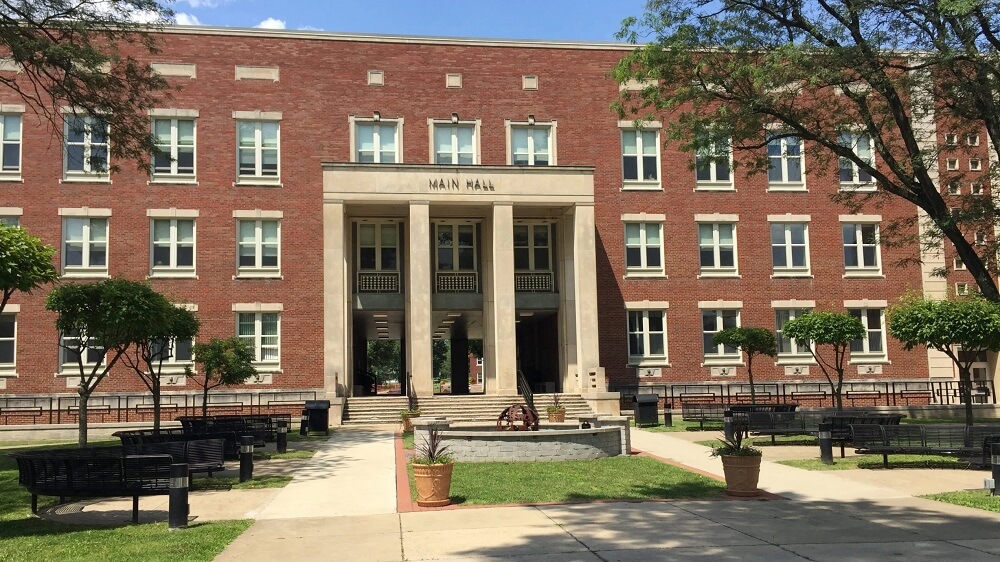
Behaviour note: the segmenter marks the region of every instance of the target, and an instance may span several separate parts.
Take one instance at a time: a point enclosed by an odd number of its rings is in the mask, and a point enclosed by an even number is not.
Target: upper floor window
[[[444,165],[474,165],[479,164],[477,145],[477,125],[473,123],[433,123],[434,153],[434,163]]]
[[[811,311],[807,308],[781,308],[775,310],[775,324],[777,351],[779,359],[783,356],[811,356],[809,341],[800,341],[784,336],[782,332],[784,325],[790,321],[803,315]]]
[[[86,217],[64,217],[63,222],[63,269],[65,275],[106,275],[108,271],[107,257],[108,247],[108,232],[109,222],[107,217],[94,218]]]
[[[280,273],[280,220],[264,220],[238,220],[238,273],[242,276],[252,275],[275,276]]]
[[[698,227],[699,237],[699,248],[700,266],[702,274],[717,272],[715,273],[735,274],[737,269],[736,254],[735,224],[729,223],[700,223]]]
[[[853,189],[875,189],[872,176],[856,162],[850,158],[839,157],[839,177],[842,189],[849,187]],[[839,144],[843,147],[850,149],[860,161],[865,162],[869,167],[874,166],[874,144],[870,135],[866,133],[850,132],[841,132],[839,136]]]
[[[279,121],[264,121],[238,120],[238,176],[240,181],[265,181],[269,183],[278,181],[279,175],[280,155],[279,151],[280,139]]]
[[[664,269],[663,260],[662,223],[656,222],[626,222],[625,227],[625,246],[626,268],[628,272],[646,272],[663,274]]]
[[[0,142],[3,146],[0,150],[0,179],[12,179],[19,178],[21,173],[21,149],[22,119],[21,115],[9,114],[3,114],[0,118]]]
[[[774,274],[785,273],[808,273],[809,269],[808,252],[808,223],[774,223],[770,224],[773,267]]]
[[[878,227],[877,223],[844,223],[842,227],[844,250],[845,268],[848,274],[852,272],[880,272],[880,265]]]
[[[195,219],[168,219],[164,218],[151,220],[152,245],[151,256],[151,270],[153,276],[187,273],[192,275],[195,270]]]
[[[643,184],[648,184],[648,187],[659,188],[660,153],[659,148],[659,135],[657,129],[625,129],[621,131],[622,143],[623,179],[627,189],[630,185],[641,188]]]
[[[15,365],[16,343],[16,313],[6,313],[0,314],[0,373],[7,371],[13,370]]]
[[[80,363],[86,368],[104,363],[106,351],[84,336],[82,340],[80,334],[72,332],[60,335],[60,372],[79,372]]]
[[[729,328],[735,328],[739,326],[739,309],[717,309],[715,310],[702,310],[703,334],[703,347],[705,359],[740,359],[740,349],[728,346],[715,344],[713,338],[715,334]]]
[[[476,271],[476,230],[474,224],[436,224],[437,242],[437,271]]]
[[[878,357],[884,357],[886,353],[884,322],[884,308],[859,308],[857,309],[849,309],[848,313],[861,321],[866,331],[865,337],[851,341],[850,346],[852,356],[865,355]]]
[[[359,268],[363,270],[398,271],[398,242],[397,225],[393,223],[376,224],[372,223],[359,223],[358,228],[358,260]]]
[[[355,161],[361,163],[396,163],[401,162],[399,150],[399,127],[396,121],[355,121]]]
[[[546,166],[554,164],[551,149],[551,138],[552,130],[550,126],[536,125],[532,126],[511,126],[511,164],[521,166]]]
[[[804,187],[802,140],[798,137],[781,137],[768,140],[767,150],[769,161],[768,178],[769,188],[786,189],[795,189]]]
[[[153,157],[152,175],[154,180],[163,179],[182,179],[193,180],[195,176],[195,119],[153,118],[153,132],[155,139],[155,151]]]
[[[966,143],[970,146],[978,146],[980,142],[979,139],[979,135],[976,133],[970,133],[966,135]]]
[[[106,119],[92,116],[67,115],[65,119],[64,144],[64,167],[66,179],[85,177],[106,177],[108,172],[109,137],[109,125]]]
[[[732,153],[730,140],[717,140],[708,147],[699,149],[696,153],[695,167],[696,171],[696,184],[697,188],[733,189],[733,183],[731,171],[732,167]]]
[[[630,363],[637,363],[647,360],[666,360],[667,351],[666,346],[665,310],[628,310],[628,350]]]
[[[193,355],[193,351],[194,340],[189,338],[181,340],[175,339],[166,340],[162,339],[154,340],[151,345],[151,357],[154,362],[159,362],[163,372],[182,370],[185,365],[191,365],[194,359]]]
[[[237,316],[237,323],[238,337],[251,345],[254,351],[255,363],[277,365],[280,361],[280,325],[279,312],[262,312],[256,313],[240,312]]]
[[[970,171],[982,171],[982,164],[980,158],[973,158],[969,160],[969,167]]]
[[[549,224],[515,224],[513,230],[514,252],[514,266],[516,270],[551,271],[551,240]]]

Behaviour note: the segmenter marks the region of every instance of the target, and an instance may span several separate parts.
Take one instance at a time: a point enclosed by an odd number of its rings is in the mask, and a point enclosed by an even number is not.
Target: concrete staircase
[[[522,397],[515,395],[490,396],[486,395],[438,395],[431,397],[419,398],[417,402],[422,415],[448,418],[455,421],[470,422],[495,423],[497,418],[503,410],[513,404],[523,403]],[[349,397],[345,405],[343,424],[348,425],[391,424],[400,424],[399,412],[407,408],[407,397],[387,396],[375,396],[373,397]],[[580,395],[560,394],[560,403],[567,411],[568,420],[580,415],[593,414],[587,403]],[[553,394],[536,394],[533,399],[543,421],[546,416],[546,407],[553,402]]]

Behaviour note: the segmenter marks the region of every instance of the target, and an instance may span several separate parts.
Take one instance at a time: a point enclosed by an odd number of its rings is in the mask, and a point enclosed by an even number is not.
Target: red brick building
[[[534,384],[577,393],[605,374],[608,385],[740,382],[747,377],[741,356],[706,344],[714,331],[733,325],[775,328],[806,309],[851,310],[865,321],[870,338],[858,343],[848,375],[858,381],[921,381],[952,376],[948,363],[930,362],[926,351],[905,352],[885,331],[884,309],[907,290],[943,291],[946,281],[931,279],[928,266],[895,267],[902,259],[918,257],[919,248],[879,245],[878,225],[917,212],[899,199],[855,215],[829,199],[844,183],[865,188],[865,177],[816,160],[809,145],[776,147],[776,172],[748,178],[718,163],[693,169],[695,155],[665,143],[655,122],[638,131],[608,109],[620,89],[608,76],[624,45],[360,36],[321,33],[177,27],[161,34],[161,50],[149,60],[178,90],[149,116],[154,133],[172,157],[155,160],[152,176],[123,161],[111,176],[101,170],[101,122],[66,112],[68,134],[64,143],[11,92],[0,91],[4,146],[0,214],[56,247],[66,281],[114,276],[145,280],[177,302],[196,308],[203,327],[198,340],[239,334],[255,344],[261,376],[242,389],[250,393],[313,389],[321,395],[351,395],[365,370],[364,341],[380,337],[404,340],[402,361],[419,393],[430,389],[430,341],[451,338],[454,355],[469,338],[485,340],[485,393],[513,392],[518,369]],[[13,349],[0,367],[0,394],[21,395],[72,393],[74,384],[42,293],[14,296],[1,342]],[[824,382],[806,349],[784,339],[777,360],[761,360],[755,369],[759,382]],[[140,393],[141,382],[118,366],[99,393]],[[181,344],[166,391],[194,391],[179,374],[190,355]],[[958,271],[949,282],[973,284]],[[985,142],[979,164],[988,169]]]

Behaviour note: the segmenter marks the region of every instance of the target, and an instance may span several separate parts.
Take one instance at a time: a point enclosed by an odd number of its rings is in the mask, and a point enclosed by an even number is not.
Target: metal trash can
[[[664,407],[664,425],[668,427],[673,427],[672,412],[672,403],[666,403]]]
[[[305,402],[305,410],[308,414],[308,429],[310,432],[317,431],[322,431],[325,435],[329,435],[329,411],[331,402],[328,400],[309,400]]]
[[[636,425],[659,425],[658,414],[658,402],[659,398],[657,394],[637,394],[633,399],[633,408]]]

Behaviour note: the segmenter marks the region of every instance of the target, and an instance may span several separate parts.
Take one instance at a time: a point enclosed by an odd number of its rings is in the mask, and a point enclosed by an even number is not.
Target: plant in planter
[[[712,456],[721,456],[726,484],[726,493],[733,496],[750,497],[757,496],[761,492],[757,489],[762,454],[760,450],[751,446],[743,431],[737,428],[732,437],[720,439],[720,444],[713,447]]]
[[[421,413],[419,409],[404,409],[399,412],[400,419],[403,426],[403,433],[413,432],[412,418],[419,417]]]
[[[560,395],[554,393],[553,398],[553,403],[546,408],[549,422],[565,422],[566,409],[560,402]]]
[[[423,443],[416,447],[416,454],[413,459],[412,468],[417,491],[417,505],[424,507],[438,507],[450,505],[450,488],[454,464],[452,458],[447,454],[448,448],[443,442],[443,438],[438,429],[431,429]]]

